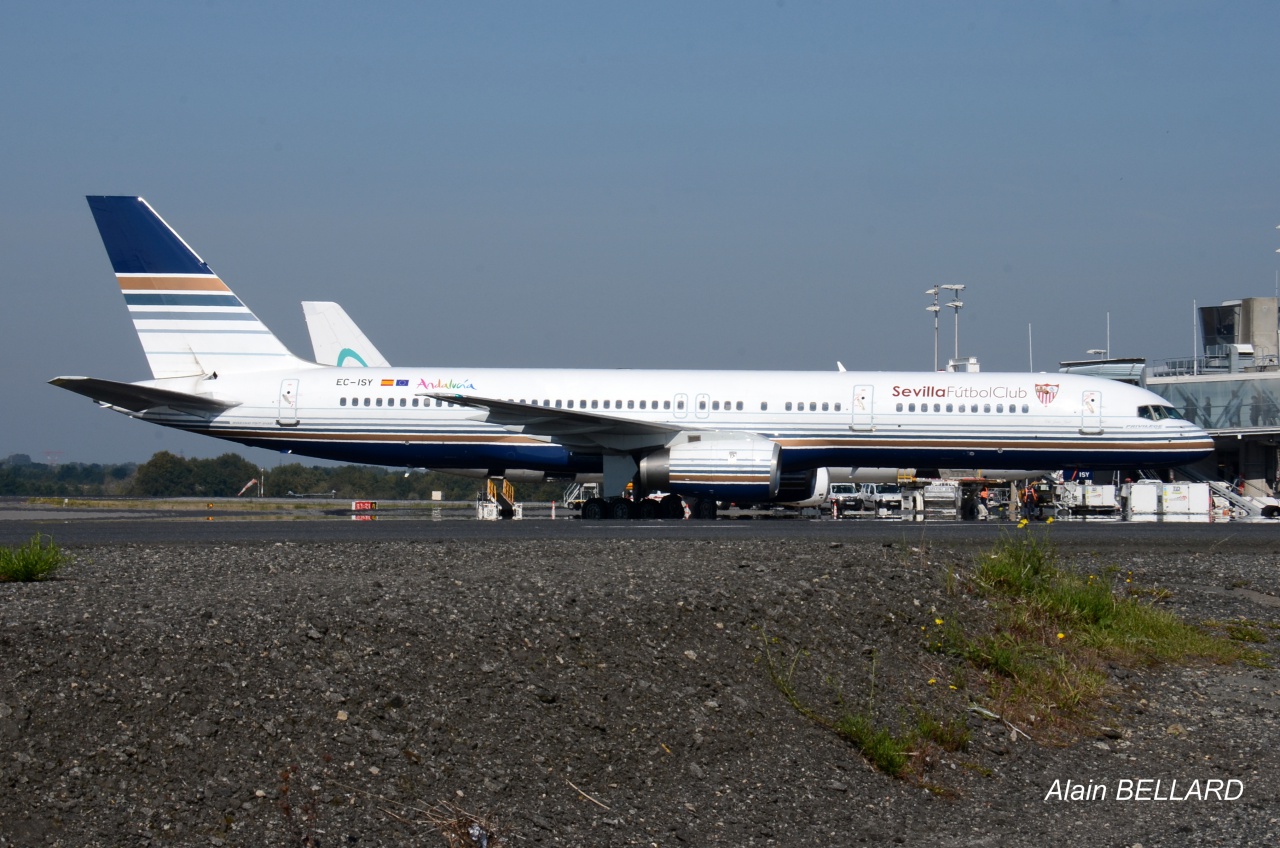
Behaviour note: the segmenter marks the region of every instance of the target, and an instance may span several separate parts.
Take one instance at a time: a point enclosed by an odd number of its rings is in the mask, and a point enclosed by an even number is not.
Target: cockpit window
[[[1156,421],[1168,419],[1184,419],[1179,411],[1173,407],[1161,405],[1155,405],[1153,406],[1145,406],[1139,407],[1138,412],[1139,417]]]

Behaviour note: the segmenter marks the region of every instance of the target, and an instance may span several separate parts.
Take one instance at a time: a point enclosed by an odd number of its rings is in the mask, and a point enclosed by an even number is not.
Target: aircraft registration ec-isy
[[[796,502],[810,496],[819,469],[834,467],[993,468],[1158,468],[1192,463],[1213,451],[1212,439],[1157,395],[1129,384],[1070,374],[910,372],[835,372],[490,368],[447,366],[346,368],[322,365],[294,356],[166,222],[139,196],[90,196],[88,201],[154,378],[131,383],[86,377],[58,377],[49,382],[137,419],[250,446],[339,461],[505,475],[510,468],[553,476],[602,475],[604,496],[583,515],[627,517],[638,510],[621,496],[629,482],[637,493],[667,491],[661,514],[683,516],[682,497],[698,517],[715,517],[716,502]]]

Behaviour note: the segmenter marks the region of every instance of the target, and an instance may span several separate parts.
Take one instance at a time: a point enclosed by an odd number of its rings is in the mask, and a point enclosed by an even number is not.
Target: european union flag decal
[[[407,387],[409,384],[409,380],[405,379],[399,379],[394,382],[397,387]]]

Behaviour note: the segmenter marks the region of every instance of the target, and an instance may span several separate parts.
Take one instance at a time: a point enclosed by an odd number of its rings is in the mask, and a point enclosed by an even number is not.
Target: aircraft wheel
[[[673,494],[668,494],[661,499],[661,517],[668,519],[684,519],[684,504],[679,495]]]
[[[661,506],[659,502],[649,498],[644,498],[638,502],[638,518],[645,520],[652,520],[661,517]]]
[[[635,511],[635,506],[632,501],[621,498],[608,502],[607,509],[608,518],[615,520],[628,520],[632,518]]]
[[[602,520],[605,516],[605,510],[606,502],[600,498],[591,498],[584,502],[581,508],[580,514],[582,519],[587,520]]]
[[[693,510],[695,517],[699,519],[710,520],[714,520],[717,516],[717,505],[715,500],[711,498],[699,498]]]

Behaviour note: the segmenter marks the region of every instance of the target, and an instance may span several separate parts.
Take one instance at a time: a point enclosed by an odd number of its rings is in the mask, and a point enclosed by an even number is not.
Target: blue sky
[[[299,301],[338,300],[393,362],[424,366],[660,367],[930,369],[934,335],[924,290],[939,283],[965,283],[959,347],[989,370],[1027,370],[1029,323],[1037,372],[1105,345],[1108,312],[1113,355],[1160,358],[1190,354],[1192,304],[1275,294],[1280,260],[1280,96],[1280,5],[1272,3],[802,3],[213,3],[6,3],[0,11],[3,294],[0,322],[0,455],[60,451],[63,461],[141,461],[160,449],[207,457],[237,447],[138,424],[44,383],[58,374],[137,380],[150,376],[84,200],[84,194],[142,194],[296,353],[310,353]],[[953,322],[946,316],[940,341],[951,352]]]

